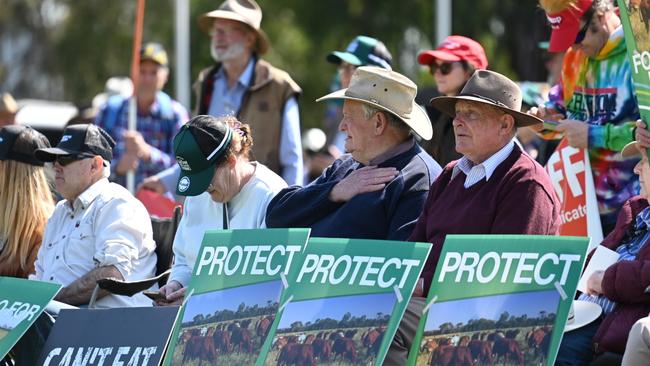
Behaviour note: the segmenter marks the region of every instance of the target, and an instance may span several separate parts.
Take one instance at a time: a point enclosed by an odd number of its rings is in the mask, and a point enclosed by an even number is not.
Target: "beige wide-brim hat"
[[[210,12],[201,15],[198,19],[199,28],[205,33],[210,35],[212,30],[213,24],[215,19],[225,19],[237,21],[245,24],[252,28],[257,34],[257,40],[255,50],[260,55],[266,53],[269,44],[267,34],[261,29],[262,11],[258,4],[252,0],[227,0],[221,4],[219,8]]]
[[[598,304],[586,301],[578,300],[574,300],[572,306],[573,318],[570,310],[568,319],[563,332],[568,332],[587,325],[598,319],[602,312],[602,308]]]
[[[513,116],[516,127],[521,127],[542,124],[542,120],[536,117],[520,112],[522,104],[522,94],[518,85],[514,82],[505,76],[496,72],[488,70],[476,70],[461,91],[458,96],[450,97],[446,96],[433,98],[430,102],[433,107],[452,117],[455,117],[455,104],[460,100],[476,102],[498,108]]]
[[[19,110],[18,105],[12,95],[8,93],[2,93],[0,96],[0,115],[5,116],[16,115]]]
[[[415,96],[417,92],[417,86],[408,78],[394,71],[372,66],[364,66],[356,69],[352,77],[348,88],[342,89],[317,99],[319,101],[334,99],[345,99],[358,101],[378,108],[394,115],[405,123],[419,136],[425,140],[431,140],[433,133],[432,126],[428,116],[424,109],[415,103]]]

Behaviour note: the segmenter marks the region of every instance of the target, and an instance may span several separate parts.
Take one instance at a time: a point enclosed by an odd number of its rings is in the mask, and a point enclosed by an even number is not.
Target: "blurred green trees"
[[[79,105],[89,104],[93,96],[103,90],[106,79],[111,76],[129,74],[136,0],[0,0],[0,90],[12,92],[19,98],[31,97],[71,101]],[[344,49],[354,36],[362,34],[382,39],[394,56],[394,68],[414,79],[420,87],[433,85],[432,77],[416,63],[417,51],[433,47],[435,0],[258,0],[264,11],[262,27],[268,34],[272,47],[266,58],[276,65],[288,71],[305,91],[301,102],[303,128],[320,125],[323,106],[313,101],[326,93],[336,69],[324,60],[328,52]],[[453,0],[453,33],[474,37],[486,47],[491,69],[504,73],[516,79],[541,80],[545,78],[544,53],[537,48],[537,43],[547,39],[549,34],[542,11],[534,0]],[[173,63],[173,0],[147,0],[143,41],[159,41],[166,46]],[[191,71],[193,80],[200,69],[210,64],[209,38],[197,29],[196,20],[199,14],[217,8],[221,0],[191,0]],[[171,77],[166,89],[174,96],[174,81]]]

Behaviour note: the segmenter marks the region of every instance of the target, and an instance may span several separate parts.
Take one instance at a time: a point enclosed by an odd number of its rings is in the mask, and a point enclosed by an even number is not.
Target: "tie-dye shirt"
[[[587,57],[580,51],[570,49],[565,56],[562,73],[561,92],[558,98],[554,98],[549,106],[564,112],[567,119],[583,121],[589,124],[589,153],[601,220],[603,227],[615,224],[618,212],[625,201],[638,193],[639,189],[638,177],[632,172],[638,158],[623,159],[619,152],[625,144],[634,139],[633,133],[634,123],[640,116],[633,85],[630,65],[626,52],[623,29],[619,27],[610,37],[598,56],[591,58]],[[544,138],[554,138],[553,134],[544,134]]]

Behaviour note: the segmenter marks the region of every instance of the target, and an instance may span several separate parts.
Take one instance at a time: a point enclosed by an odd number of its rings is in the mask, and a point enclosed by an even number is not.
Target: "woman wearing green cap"
[[[271,200],[286,184],[283,179],[262,164],[248,160],[253,141],[250,128],[247,124],[243,124],[233,117],[224,117],[218,118],[206,115],[198,115],[184,125],[174,139],[174,153],[182,171],[177,186],[177,194],[186,196],[184,211],[173,244],[175,260],[168,283],[159,290],[167,299],[156,301],[156,305],[173,305],[181,302],[199,251],[205,230],[229,228],[234,229],[251,229],[265,227],[265,220],[266,207]]]

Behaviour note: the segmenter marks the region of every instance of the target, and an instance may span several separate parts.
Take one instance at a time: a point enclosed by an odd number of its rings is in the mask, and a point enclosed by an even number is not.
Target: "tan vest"
[[[301,89],[286,72],[274,67],[269,63],[260,59],[255,64],[252,84],[244,94],[240,110],[237,117],[242,122],[251,126],[254,143],[252,149],[251,159],[260,162],[278,174],[282,174],[279,156],[280,150],[280,140],[285,102],[291,97],[300,95]],[[201,114],[207,114],[211,96],[206,95],[206,89],[209,83],[213,83],[213,76],[222,65],[218,64],[200,72],[199,76],[193,87],[198,97],[194,115]]]

